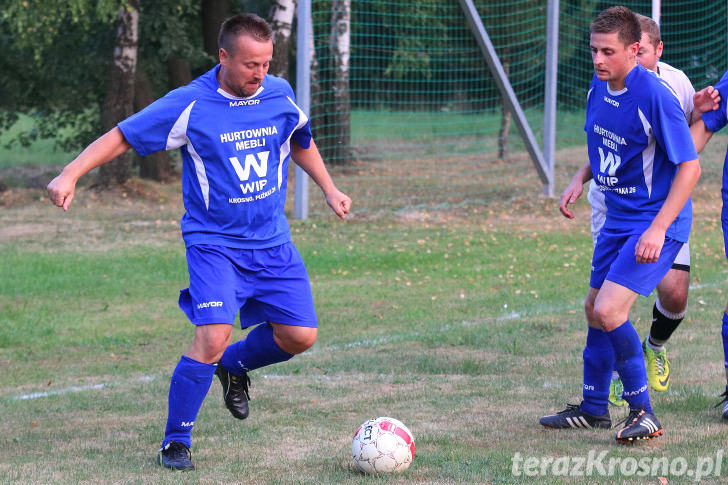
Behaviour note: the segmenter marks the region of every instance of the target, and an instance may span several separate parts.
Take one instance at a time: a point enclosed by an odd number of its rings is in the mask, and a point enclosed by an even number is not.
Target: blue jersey
[[[267,74],[259,90],[252,96],[240,98],[223,91],[217,80],[219,65],[186,86],[174,90],[118,125],[127,141],[142,156],[161,150],[180,149],[183,162],[182,187],[185,213],[181,221],[182,234],[187,247],[198,244],[211,244],[244,249],[257,249],[277,246],[290,241],[290,231],[284,212],[291,139],[304,148],[310,147],[311,133],[308,118],[295,103],[291,86],[284,80]]]
[[[588,154],[594,180],[605,195],[607,214],[604,228],[640,233],[647,229],[661,208],[669,192],[679,164],[698,158],[683,111],[671,88],[654,74],[639,65],[629,72],[625,80],[626,87],[618,92],[610,91],[607,82],[593,78],[588,95],[585,128],[587,135]],[[692,206],[689,200],[666,232],[666,236],[681,242],[688,242],[692,218]]]
[[[714,111],[709,111],[703,114],[702,118],[707,129],[714,133],[720,131],[728,122],[728,73],[727,71],[715,86],[721,95],[721,101],[718,109]],[[726,153],[723,169],[721,195],[723,202],[721,214],[721,220],[724,239],[724,247],[727,258],[728,256],[728,153]]]
[[[714,111],[709,111],[703,114],[702,118],[707,128],[712,132],[717,132],[723,128],[728,122],[728,73],[727,71],[715,86],[715,88],[721,93],[721,101],[718,109]],[[728,152],[726,155],[726,161],[728,161]]]

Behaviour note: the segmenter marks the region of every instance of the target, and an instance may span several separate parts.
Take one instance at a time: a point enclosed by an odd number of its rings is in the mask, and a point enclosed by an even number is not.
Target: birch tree
[[[139,13],[137,0],[129,0],[126,5],[120,8],[117,18],[116,40],[110,72],[110,80],[102,110],[101,117],[102,128],[107,131],[114,127],[121,121],[134,113],[134,90],[137,58]],[[122,184],[131,177],[133,154],[129,151],[111,162],[100,167],[96,182],[101,185]]]
[[[34,0],[26,2],[6,2],[0,14],[0,72],[7,72],[0,83],[0,131],[5,131],[16,122],[20,113],[28,116],[34,121],[30,128],[18,131],[8,142],[26,146],[36,140],[45,138],[54,140],[58,148],[72,152],[82,149],[126,116],[139,110],[170,89],[189,82],[191,67],[196,71],[205,69],[210,61],[202,49],[201,0],[159,0],[143,2],[136,0]],[[142,158],[139,163],[140,175],[160,180],[172,172],[169,157],[164,153]],[[124,173],[93,181],[98,184],[109,185],[125,179]],[[125,161],[124,172],[132,165]],[[137,32],[144,37],[137,40]]]
[[[273,58],[270,65],[269,72],[277,77],[289,78],[289,58],[292,28],[296,4],[296,0],[274,0],[269,15],[273,32],[273,39],[274,49]]]
[[[351,0],[332,0],[332,9],[331,30],[329,42],[329,50],[333,71],[332,93],[333,101],[333,111],[330,117],[333,138],[327,151],[329,162],[333,164],[346,164],[351,156],[351,137],[350,133],[351,109],[349,82],[351,24],[350,26]]]

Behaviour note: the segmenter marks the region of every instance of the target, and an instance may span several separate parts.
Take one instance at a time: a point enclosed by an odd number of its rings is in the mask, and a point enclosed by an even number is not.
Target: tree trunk
[[[185,58],[177,56],[172,56],[167,60],[167,64],[169,83],[169,88],[170,90],[189,84],[192,80],[191,69],[188,60]]]
[[[498,159],[505,160],[508,156],[508,140],[511,123],[511,113],[507,106],[505,98],[502,98],[502,109],[501,124],[498,137]],[[509,62],[503,57],[503,67],[506,77],[509,73]]]
[[[319,65],[315,47],[314,35],[312,19],[313,18],[309,17],[309,28],[308,30],[310,34],[309,45],[310,67],[310,98],[312,106],[320,101],[320,96],[321,86],[319,82]]]
[[[110,73],[110,81],[101,115],[102,125],[105,131],[109,131],[121,121],[133,114],[134,86],[137,57],[138,29],[138,0],[130,0],[125,8],[121,9],[118,15],[117,24],[116,41]],[[125,183],[131,176],[133,154],[129,151],[114,160],[100,167],[96,183],[105,186]]]
[[[287,79],[289,78],[289,62],[290,42],[294,13],[296,9],[296,0],[275,0],[270,11],[271,26],[273,30],[273,36],[274,52],[269,71],[273,75]]]
[[[173,174],[172,163],[171,159],[168,153],[162,150],[140,158],[140,177],[157,181],[166,181],[170,179]],[[147,75],[143,69],[138,68],[136,72],[136,79],[134,93],[134,105],[135,111],[140,111],[154,101],[151,84]]]
[[[319,65],[316,53],[312,20],[309,16],[309,29],[310,37],[308,43],[309,47],[310,65],[310,106],[308,116],[312,119],[311,128],[314,135],[317,141],[317,145],[321,151],[321,153],[325,158],[325,148],[327,137],[326,128],[327,130],[326,115],[321,95],[321,85],[319,77]]]
[[[221,25],[229,15],[229,0],[202,0],[202,6],[201,11],[203,40],[205,52],[213,58],[217,64],[218,58],[218,36]]]
[[[350,40],[350,0],[332,0],[332,16],[330,42],[329,47],[334,76],[332,87],[333,95],[333,113],[331,113],[331,122],[333,130],[333,138],[331,146],[331,154],[329,162],[333,164],[343,164],[348,163],[351,156],[350,137],[350,121],[351,115],[349,81]]]

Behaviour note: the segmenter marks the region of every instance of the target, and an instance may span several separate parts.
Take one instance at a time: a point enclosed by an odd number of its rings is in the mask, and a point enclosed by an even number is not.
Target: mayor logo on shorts
[[[197,309],[203,309],[216,307],[220,307],[224,306],[222,301],[208,301],[210,302],[205,302],[197,304]]]

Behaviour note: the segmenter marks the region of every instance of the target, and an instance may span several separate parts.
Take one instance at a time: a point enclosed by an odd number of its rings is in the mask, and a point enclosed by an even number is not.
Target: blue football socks
[[[601,416],[607,413],[610,382],[615,360],[615,354],[610,340],[606,332],[600,329],[589,327],[586,342],[586,346],[583,352],[584,369],[583,382],[583,401],[581,405],[582,410],[592,415]]]
[[[619,373],[624,387],[624,398],[629,404],[631,409],[643,409],[647,412],[652,413],[649,397],[646,372],[642,347],[639,336],[628,319],[624,324],[607,333],[613,347],[615,355],[615,366]]]
[[[269,365],[291,359],[293,355],[283,350],[278,346],[273,337],[273,328],[268,322],[259,325],[249,332],[246,338],[228,346],[223,355],[220,362],[227,371],[236,375]]]
[[[216,368],[216,364],[207,364],[196,361],[183,355],[176,367],[171,379],[168,402],[168,418],[165,432],[165,436],[162,447],[171,441],[178,441],[184,443],[187,447],[191,447],[191,431],[203,401],[210,388]]]

